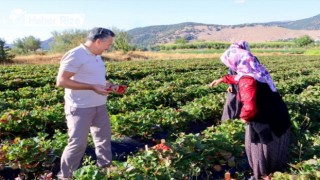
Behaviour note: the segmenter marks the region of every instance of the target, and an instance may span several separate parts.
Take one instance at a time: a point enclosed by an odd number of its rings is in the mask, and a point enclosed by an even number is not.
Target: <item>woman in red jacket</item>
[[[238,87],[237,99],[241,105],[241,109],[239,117],[246,124],[245,143],[245,147],[248,160],[254,174],[251,179],[269,179],[269,174],[277,171],[281,171],[288,161],[290,129],[291,123],[287,107],[278,93],[273,81],[265,67],[252,55],[250,51],[246,50],[249,46],[245,40],[237,43],[233,43],[230,47],[221,57],[221,61],[229,68],[237,73],[236,75],[227,75],[210,83],[210,87],[215,86],[221,83],[236,84]]]

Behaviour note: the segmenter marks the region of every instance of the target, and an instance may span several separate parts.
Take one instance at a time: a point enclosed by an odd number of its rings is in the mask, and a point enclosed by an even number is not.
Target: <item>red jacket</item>
[[[238,94],[237,98],[239,99],[242,104],[242,106],[240,114],[240,118],[249,121],[255,116],[257,112],[256,101],[257,83],[255,79],[249,76],[242,76],[237,83],[234,79],[235,76],[229,75],[227,75],[223,77],[223,81],[222,82],[229,84],[237,84],[238,86]]]

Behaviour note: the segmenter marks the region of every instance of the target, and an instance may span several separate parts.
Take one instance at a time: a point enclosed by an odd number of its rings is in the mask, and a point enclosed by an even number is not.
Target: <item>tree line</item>
[[[48,51],[41,49],[41,40],[33,36],[28,36],[23,38],[19,38],[14,41],[12,47],[7,47],[5,44],[5,40],[0,38],[0,62],[9,62],[17,55],[39,54],[52,53],[64,53],[68,50],[79,45],[80,43],[84,42],[86,38],[89,31],[87,30],[71,29],[60,32],[54,31],[52,34],[53,40],[49,45],[50,47]],[[218,49],[226,49],[230,45],[229,43],[215,42],[207,42],[193,43],[184,38],[181,37],[176,39],[175,44],[171,44],[157,45],[150,49],[153,50],[164,50],[187,49],[197,49],[201,48]],[[131,38],[132,39],[126,31],[113,27],[112,30],[116,35],[112,50],[122,51],[123,53],[127,53],[129,51],[137,49],[137,46],[130,43]],[[252,43],[252,48],[262,48],[265,46],[275,48],[282,48],[278,46],[284,46],[289,47],[293,46],[298,47],[305,47],[316,42],[309,36],[306,35],[295,39],[290,42],[286,42],[281,44],[275,42],[273,43]]]
[[[220,42],[198,41],[189,41],[187,37],[180,37],[176,39],[174,44],[163,44],[152,47],[157,50],[167,50],[186,49],[225,49],[229,47],[231,43],[227,42]],[[263,43],[250,43],[250,47],[253,48],[276,48],[297,47],[306,47],[315,43],[315,42],[310,36],[306,35],[289,41],[265,42]]]
[[[12,47],[7,47],[5,39],[0,38],[0,62],[9,62],[17,55],[41,54],[50,53],[64,53],[68,50],[73,48],[84,42],[85,42],[89,30],[69,29],[71,30],[67,30],[60,32],[56,31],[52,32],[52,40],[49,45],[50,46],[49,50],[45,50],[41,48],[41,40],[33,36],[29,36],[17,39],[13,41]],[[136,48],[130,44],[130,37],[126,31],[113,27],[112,31],[116,34],[114,43],[111,50],[123,51],[125,53]]]

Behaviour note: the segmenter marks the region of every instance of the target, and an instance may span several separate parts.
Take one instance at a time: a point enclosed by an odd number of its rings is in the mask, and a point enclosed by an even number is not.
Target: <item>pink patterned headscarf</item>
[[[223,63],[229,68],[237,73],[235,77],[235,81],[239,81],[239,79],[243,76],[250,76],[254,78],[256,80],[263,83],[267,83],[273,92],[276,92],[277,90],[272,79],[269,74],[269,73],[265,67],[251,54],[248,42],[244,41],[240,41],[240,42],[233,43],[228,50],[226,50],[220,58]]]

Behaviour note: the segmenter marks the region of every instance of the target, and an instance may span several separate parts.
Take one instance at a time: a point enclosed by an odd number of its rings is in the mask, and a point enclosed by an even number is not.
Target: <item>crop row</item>
[[[229,72],[218,59],[196,59],[194,60],[118,62],[107,63],[107,79],[113,82],[129,85],[128,92],[124,95],[111,94],[108,98],[107,108],[110,115],[114,137],[128,136],[149,140],[153,138],[165,137],[170,150],[168,154],[152,150],[146,150],[128,157],[127,161],[119,164],[120,170],[114,174],[110,174],[110,177],[138,177],[150,178],[185,177],[198,176],[206,172],[208,177],[213,177],[212,166],[217,165],[223,165],[219,161],[227,160],[220,155],[233,148],[237,152],[230,152],[238,161],[233,167],[240,167],[241,154],[239,149],[243,148],[243,129],[239,122],[229,123],[221,126],[219,122],[224,102],[226,85],[213,88],[206,87],[209,82]],[[47,163],[52,156],[60,156],[66,141],[66,127],[63,109],[63,89],[55,87],[55,78],[59,66],[34,66],[23,65],[0,67],[2,74],[0,78],[0,159],[1,163],[9,165],[20,164],[21,168],[36,171],[43,169],[39,163]],[[300,162],[308,160],[315,154],[319,154],[320,150],[318,141],[319,135],[320,83],[319,85],[320,70],[319,56],[278,56],[272,57],[266,56],[258,59],[268,67],[280,93],[288,106],[293,124],[292,162]],[[185,134],[192,129],[194,124],[208,123],[216,125],[199,134]],[[120,169],[126,170],[121,175]],[[196,170],[187,172],[192,168]],[[29,158],[37,156],[36,159]]]

